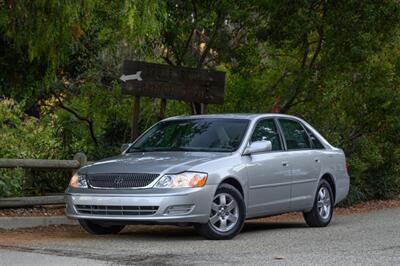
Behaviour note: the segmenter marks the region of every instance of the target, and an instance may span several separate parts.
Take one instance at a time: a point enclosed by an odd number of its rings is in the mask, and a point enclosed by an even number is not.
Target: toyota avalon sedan
[[[219,114],[214,115],[179,116],[162,120],[150,128],[134,142],[124,146],[121,155],[99,161],[81,168],[72,178],[66,192],[66,216],[77,220],[85,230],[94,234],[114,234],[119,232],[128,224],[164,224],[193,225],[198,232],[208,239],[230,239],[240,232],[246,219],[269,216],[290,212],[299,211],[303,212],[305,221],[310,227],[324,227],[330,223],[334,206],[348,195],[349,181],[344,152],[340,149],[332,146],[312,127],[306,122],[294,116],[275,114]]]

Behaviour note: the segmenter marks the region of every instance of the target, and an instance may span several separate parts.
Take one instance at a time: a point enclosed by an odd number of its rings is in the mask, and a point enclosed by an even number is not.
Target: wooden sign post
[[[191,103],[194,107],[193,109],[195,113],[207,113],[207,104],[222,104],[224,100],[224,95],[225,73],[218,71],[180,67],[176,67],[167,65],[125,60],[123,66],[123,74],[121,77],[122,93],[135,96],[134,103],[132,109],[132,127],[131,136],[132,140],[138,137],[138,126],[140,114],[140,97],[145,96],[153,98],[161,98],[161,103],[159,115],[160,119],[164,117],[167,99],[183,100]],[[197,107],[201,104],[201,108]]]

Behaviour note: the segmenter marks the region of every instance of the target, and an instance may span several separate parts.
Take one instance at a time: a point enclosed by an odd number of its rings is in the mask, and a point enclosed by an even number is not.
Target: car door
[[[250,142],[265,140],[271,141],[272,145],[272,151],[252,154],[248,157],[247,171],[249,186],[249,194],[248,217],[260,216],[270,214],[280,213],[288,210],[290,203],[290,181],[291,183],[290,169],[287,164],[283,147],[283,143],[275,120],[271,118],[258,121],[252,134]]]
[[[283,134],[286,147],[286,157],[291,170],[291,174],[292,178],[291,183],[291,195],[290,210],[301,210],[312,205],[314,197],[314,192],[321,169],[321,159],[318,150],[312,149],[312,144],[309,136],[302,124],[296,120],[279,118],[279,124]]]

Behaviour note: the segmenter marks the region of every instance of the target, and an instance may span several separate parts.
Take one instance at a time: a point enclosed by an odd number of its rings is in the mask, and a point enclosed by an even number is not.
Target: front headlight
[[[70,187],[79,188],[86,188],[88,187],[85,175],[81,175],[77,173],[75,173],[72,177],[69,184]]]
[[[207,179],[207,174],[205,173],[187,172],[186,172],[174,175],[166,175],[162,176],[159,180],[154,186],[156,188],[177,188],[196,187],[200,187],[204,185]]]

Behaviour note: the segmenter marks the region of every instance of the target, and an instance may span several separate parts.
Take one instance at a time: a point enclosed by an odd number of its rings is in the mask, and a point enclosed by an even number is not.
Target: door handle
[[[320,163],[320,159],[318,158],[316,158],[314,159],[316,163]]]
[[[282,161],[282,166],[288,166],[289,165],[288,161]]]

